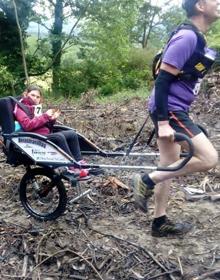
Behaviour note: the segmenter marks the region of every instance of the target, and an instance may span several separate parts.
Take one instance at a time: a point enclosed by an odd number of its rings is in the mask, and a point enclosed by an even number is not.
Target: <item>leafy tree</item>
[[[149,1],[145,1],[139,10],[139,15],[135,30],[134,31],[134,37],[138,43],[141,43],[142,48],[146,48],[152,31],[157,21],[156,18],[158,17],[159,19],[159,15],[162,9],[160,7],[152,5],[152,0],[147,0]]]
[[[168,37],[170,33],[176,25],[185,20],[185,16],[182,8],[181,8],[170,1],[165,1],[163,6],[158,6],[158,2],[150,0],[145,0],[143,4],[140,8],[137,22],[133,30],[133,42],[137,44],[141,44],[142,48],[150,49],[155,46],[157,49],[161,47]]]
[[[0,53],[0,62],[2,67],[2,71],[6,71],[12,75],[14,80],[14,84],[9,83],[12,88],[16,91],[21,89],[24,85],[24,71],[22,62],[21,49],[18,30],[16,22],[14,9],[12,1],[6,0],[0,0]],[[25,31],[28,25],[28,20],[31,14],[31,11],[34,0],[24,1],[26,0],[17,0],[16,2],[18,10],[18,15],[20,19],[20,23],[23,33],[24,39],[26,36]]]
[[[150,63],[154,54],[166,41],[172,29],[178,24],[185,19],[182,9],[173,6],[173,2],[165,1],[164,6],[159,8],[153,0],[28,0],[15,0],[16,2],[26,50],[27,63],[30,76],[39,76],[46,73],[52,76],[52,89],[54,94],[77,95],[91,88],[98,88],[102,94],[113,93],[123,88],[136,88],[150,79]],[[13,5],[11,0],[0,0],[0,70],[2,78],[0,86],[5,92],[6,88],[20,90],[18,86],[23,87],[24,79],[24,72],[22,64],[21,50]],[[40,31],[34,47],[28,48],[27,42],[31,42],[33,37],[28,38],[26,31],[30,19],[47,28],[49,36],[41,36]],[[208,40],[214,48],[219,46],[219,31],[220,26],[218,21],[213,27],[208,36]],[[63,27],[66,22],[72,22],[72,28],[68,35],[64,33]]]
[[[39,72],[31,75],[42,75],[52,68],[52,90],[54,94],[58,94],[60,90],[61,86],[60,81],[60,68],[62,60],[62,56],[65,51],[65,47],[69,47],[69,46],[74,40],[74,31],[82,17],[85,16],[85,12],[88,6],[89,1],[83,0],[80,1],[76,0],[39,0],[38,3],[41,6],[47,7],[49,9],[45,9],[49,15],[49,16],[44,13],[36,12],[34,20],[48,29],[49,35],[47,42],[51,45],[50,52],[45,53],[45,57],[47,61],[46,67],[45,67]],[[73,25],[71,30],[69,34],[67,35],[63,33],[63,25],[66,20],[73,20]],[[42,57],[42,52],[45,52],[41,48],[42,46],[45,47],[45,39],[40,39],[38,43],[38,49],[35,53],[36,57],[41,51],[41,59]],[[45,23],[49,18],[54,20],[53,21],[52,25],[48,27]]]
[[[216,49],[220,52],[220,21],[218,21],[214,24],[213,25],[208,34],[207,39],[210,46]]]
[[[171,3],[169,1],[169,3],[166,10],[161,17],[161,22],[165,29],[164,31],[164,35],[167,37],[168,37],[175,27],[181,23],[187,21],[185,13],[183,9],[177,6],[175,6]]]
[[[91,70],[91,65],[96,65],[96,69],[99,73],[94,73],[91,77],[91,86],[100,87],[105,87],[105,92],[111,93],[117,91],[123,85],[123,76],[121,70],[128,60],[130,50],[132,46],[131,35],[132,37],[132,30],[136,21],[139,8],[139,5],[144,1],[136,0],[105,0],[101,1],[97,1],[88,12],[89,14],[82,28],[80,44],[81,46],[81,51],[78,57],[87,61],[87,65]]]

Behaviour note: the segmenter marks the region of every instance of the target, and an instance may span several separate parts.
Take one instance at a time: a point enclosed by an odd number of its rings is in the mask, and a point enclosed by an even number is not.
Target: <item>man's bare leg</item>
[[[154,213],[154,218],[157,218],[166,215],[166,211],[168,202],[170,187],[172,180],[170,179],[156,185],[154,193],[155,206]],[[180,145],[173,143],[168,140],[164,140],[158,139],[157,142],[159,148],[160,154],[160,159],[159,166],[167,166],[178,160],[180,155]]]
[[[152,223],[152,229],[151,234],[156,237],[161,237],[171,235],[181,235],[187,233],[192,228],[192,224],[185,222],[174,222],[168,218],[166,212],[168,204],[169,193],[171,181],[173,179],[168,179],[156,185],[154,193],[155,193],[155,202],[154,219]],[[180,151],[180,147],[178,144],[172,143],[165,139],[158,139],[158,145],[160,152],[160,166],[167,166],[179,159]]]
[[[170,184],[168,180],[172,179],[174,177],[192,173],[198,171],[204,171],[216,166],[218,159],[218,154],[210,142],[202,132],[199,135],[195,136],[192,140],[195,150],[194,155],[190,161],[180,170],[172,172],[162,171],[157,171],[141,176],[138,174],[133,177],[134,187],[134,196],[136,205],[143,211],[147,212],[147,200],[154,193],[154,189],[156,189],[156,195],[155,200],[156,204],[155,213],[155,217],[152,226],[152,236],[165,236],[171,234],[182,234],[188,231],[191,227],[191,225],[187,223],[174,223],[166,217],[166,211]],[[159,142],[161,155],[161,163],[165,163],[167,159],[167,164],[178,157],[179,154],[175,148],[174,144],[178,146],[177,144],[169,142],[170,144],[166,142],[165,138],[161,138]],[[180,162],[178,161],[168,166],[175,166]],[[163,183],[159,185],[155,188],[155,183]],[[184,145],[184,142],[179,144]]]
[[[202,132],[196,136],[192,140],[194,147],[194,155],[188,163],[184,167],[177,171],[155,171],[149,174],[145,174],[141,176],[137,173],[134,177],[133,175],[134,195],[135,203],[142,211],[147,212],[147,199],[153,195],[153,191],[156,184],[160,183],[173,178],[177,176],[181,176],[192,173],[201,171],[205,171],[210,169],[216,166],[218,162],[218,154],[213,146],[206,136]],[[174,143],[168,144],[167,139],[161,137],[160,142],[161,148],[166,155],[165,158],[163,154],[161,156],[164,160],[176,156],[176,153],[173,145],[178,145]],[[168,166],[173,167],[179,165],[179,159],[178,161]],[[166,198],[166,193],[164,200],[166,202]],[[184,145],[184,142],[179,144]]]
[[[149,174],[149,176],[155,184],[159,183],[172,178],[189,174],[196,172],[199,172],[206,171],[216,166],[218,162],[218,153],[215,149],[212,144],[206,136],[202,133],[200,133],[193,138],[191,139],[193,143],[194,147],[194,155],[192,158],[184,167],[177,171],[172,172],[162,171],[155,171]],[[178,161],[173,164],[170,165],[170,167],[176,166],[180,162]]]

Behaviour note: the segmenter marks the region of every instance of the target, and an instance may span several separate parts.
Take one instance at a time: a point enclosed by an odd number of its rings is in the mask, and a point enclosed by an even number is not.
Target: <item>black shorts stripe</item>
[[[178,116],[176,116],[174,112],[170,112],[171,117],[174,119],[175,122],[176,120],[177,126],[181,127],[190,138],[193,138],[194,136],[194,135],[190,130],[190,129],[185,126],[183,122],[179,119],[178,120]]]

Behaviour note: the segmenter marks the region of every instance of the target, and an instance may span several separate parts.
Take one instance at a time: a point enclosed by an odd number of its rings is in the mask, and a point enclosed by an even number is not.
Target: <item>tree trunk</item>
[[[55,96],[59,96],[60,86],[60,75],[59,75],[61,60],[62,52],[60,51],[62,44],[62,39],[63,19],[63,0],[56,0],[55,7],[55,18],[52,33],[53,37],[52,38],[52,57],[55,57],[52,69],[52,91]]]
[[[150,37],[151,32],[153,27],[154,19],[156,15],[156,11],[155,10],[150,20],[150,22],[148,22],[149,26],[148,27],[148,32],[145,30],[147,30],[147,26],[144,27],[144,35],[142,43],[142,48],[146,48],[148,43],[148,41]]]
[[[21,47],[21,51],[23,64],[25,76],[27,84],[28,86],[30,83],[28,72],[26,61],[25,51],[24,46],[23,37],[21,28],[18,16],[17,7],[15,0],[13,0],[14,9],[15,13],[16,23],[18,28],[19,36]]]
[[[147,21],[145,21],[144,24],[144,29],[142,39],[142,47],[144,50],[145,46],[146,39],[147,25]]]

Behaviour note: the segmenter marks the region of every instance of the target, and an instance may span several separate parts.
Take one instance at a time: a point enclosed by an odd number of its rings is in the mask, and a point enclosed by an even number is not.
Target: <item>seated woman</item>
[[[28,132],[32,132],[40,134],[45,136],[72,157],[80,164],[85,164],[85,160],[82,160],[78,138],[77,134],[72,130],[66,130],[58,132],[53,133],[52,130],[57,118],[60,116],[60,110],[50,109],[43,113],[39,113],[40,109],[43,99],[42,91],[38,86],[32,85],[26,89],[23,95],[24,97],[19,101],[24,104],[30,113],[24,112],[16,103],[14,111],[15,118],[22,128],[23,131]],[[85,169],[77,169],[73,167],[69,167],[68,170],[71,173],[78,173],[79,177],[84,179],[88,178],[89,170]]]

